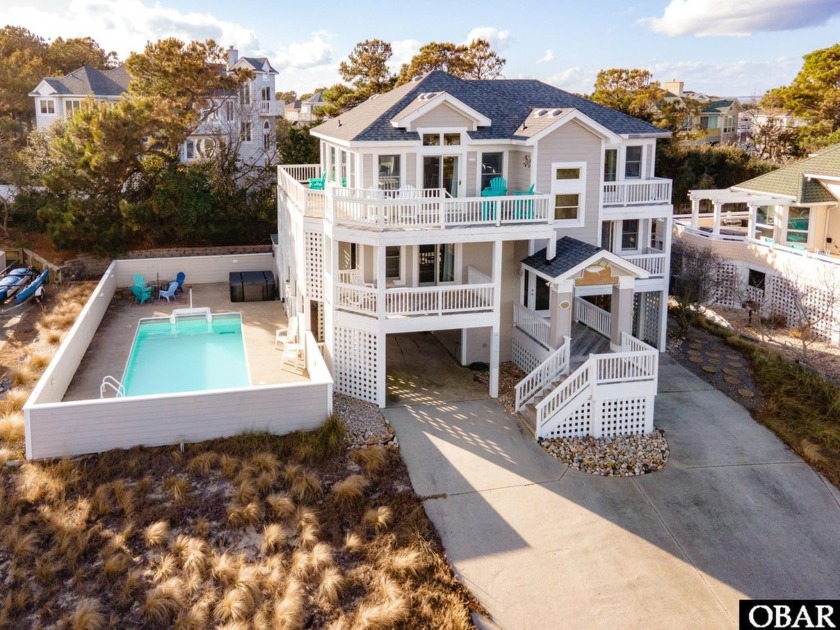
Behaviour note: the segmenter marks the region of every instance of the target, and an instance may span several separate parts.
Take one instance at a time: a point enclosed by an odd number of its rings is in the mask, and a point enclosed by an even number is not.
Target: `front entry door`
[[[423,285],[429,285],[442,284],[454,282],[454,245],[450,244],[419,245],[418,266],[418,284]]]
[[[453,198],[458,196],[458,155],[448,155],[446,156],[425,156],[423,159],[423,187],[427,189],[444,188]]]

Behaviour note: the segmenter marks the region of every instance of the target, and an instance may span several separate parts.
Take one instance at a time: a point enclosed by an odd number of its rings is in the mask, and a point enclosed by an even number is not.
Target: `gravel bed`
[[[595,438],[591,437],[558,439],[544,439],[540,443],[547,452],[577,470],[601,476],[612,476],[627,477],[641,475],[662,469],[669,459],[670,451],[663,431],[655,429],[651,435],[634,435],[611,438]]]
[[[376,405],[341,394],[335,393],[333,399],[333,411],[344,423],[347,429],[346,440],[350,448],[357,448],[376,445],[398,446],[398,442],[393,430]]]

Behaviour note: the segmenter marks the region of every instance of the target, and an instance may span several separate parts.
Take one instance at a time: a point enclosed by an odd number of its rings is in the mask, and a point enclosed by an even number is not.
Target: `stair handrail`
[[[565,336],[563,344],[555,350],[539,365],[521,380],[515,387],[516,398],[515,403],[515,411],[519,411],[546,385],[561,375],[568,373],[570,356],[570,337]]]
[[[116,394],[116,397],[125,397],[126,393],[123,384],[116,378],[110,375],[106,375],[103,379],[100,386],[100,398],[105,398],[105,392],[109,389],[113,390]]]
[[[594,364],[593,357],[598,355],[590,355],[590,357],[547,396],[535,406],[536,413],[535,432],[537,436],[541,434],[540,430],[544,424],[557,414],[580,393],[592,384],[592,371]]]

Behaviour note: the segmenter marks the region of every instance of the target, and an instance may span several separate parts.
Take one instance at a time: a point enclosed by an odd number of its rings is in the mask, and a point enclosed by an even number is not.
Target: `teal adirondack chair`
[[[490,180],[488,187],[481,190],[481,197],[494,197],[507,195],[507,186],[503,177],[496,177]],[[495,202],[487,201],[482,203],[482,216],[483,220],[491,220],[495,219],[495,209],[497,204]]]
[[[326,172],[317,178],[309,178],[309,186],[310,190],[324,190],[325,183],[326,179]]]
[[[131,287],[131,289],[137,303],[141,305],[152,298],[152,288],[137,286],[136,284]]]
[[[524,200],[522,201],[518,201],[516,205],[516,219],[533,219],[533,202],[529,200]],[[514,196],[533,196],[535,192],[535,184],[531,184],[528,190],[518,190],[513,192]]]

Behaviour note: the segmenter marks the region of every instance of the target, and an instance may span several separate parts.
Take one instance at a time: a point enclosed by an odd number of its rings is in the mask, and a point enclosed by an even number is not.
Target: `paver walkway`
[[[491,399],[387,408],[384,413],[396,430],[414,486],[438,530],[457,574],[487,608],[500,628],[736,628],[739,598],[836,598],[840,590],[840,494],[735,403],[663,355],[655,423],[666,430],[672,458],[663,471],[633,479],[601,478],[571,470],[545,454],[518,422]]]

